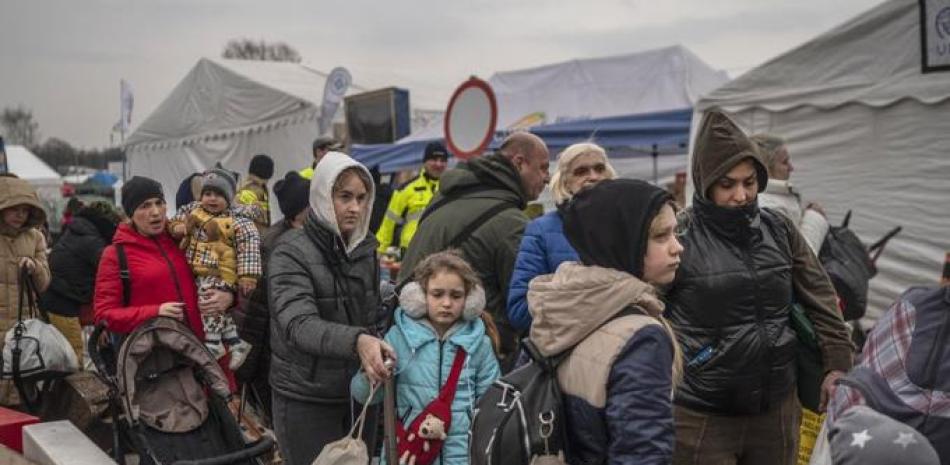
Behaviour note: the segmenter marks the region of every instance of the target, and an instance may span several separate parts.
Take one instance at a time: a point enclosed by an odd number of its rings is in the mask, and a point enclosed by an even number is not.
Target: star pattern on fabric
[[[897,439],[895,439],[893,443],[900,445],[905,449],[906,449],[908,445],[917,444],[918,442],[912,433],[908,432],[899,432]]]
[[[852,441],[850,446],[857,446],[863,449],[868,441],[872,439],[871,435],[868,433],[869,429],[865,429],[858,433],[852,433]]]

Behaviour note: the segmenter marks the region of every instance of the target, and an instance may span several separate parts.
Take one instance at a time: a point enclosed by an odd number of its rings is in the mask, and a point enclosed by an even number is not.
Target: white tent
[[[219,162],[226,168],[245,175],[251,158],[257,153],[265,153],[275,160],[274,181],[289,171],[304,168],[312,161],[311,146],[318,133],[318,120],[327,74],[299,64],[255,61],[217,60],[202,58],[153,112],[143,121],[126,142],[130,174],[148,176],[161,182],[170,200],[174,196],[180,182],[193,172],[205,170]],[[365,90],[353,84],[349,91],[358,92]],[[344,112],[338,111],[336,117],[340,118]]]
[[[502,132],[518,128],[537,127],[543,125],[630,115],[646,115],[692,108],[700,97],[728,81],[726,73],[715,70],[686,48],[678,45],[621,55],[578,59],[532,68],[494,73],[488,80],[496,96],[498,111],[496,130]],[[429,125],[416,131],[393,144],[354,147],[354,156],[368,165],[380,165],[384,173],[420,166],[425,143],[443,138],[443,118],[437,118]],[[646,178],[652,177],[652,162],[636,159],[618,161],[623,175]],[[671,176],[686,165],[685,148],[682,154],[664,157],[660,167],[661,177]],[[618,153],[615,147],[610,154],[615,157]],[[446,95],[446,105],[450,96]]]
[[[17,145],[9,145],[5,147],[10,172],[27,181],[34,187],[41,202],[45,208],[51,229],[55,231],[59,231],[59,218],[63,204],[62,192],[63,178],[41,159],[25,147]]]
[[[10,172],[27,181],[34,186],[39,187],[55,186],[58,190],[63,182],[61,176],[41,159],[25,147],[17,145],[8,145],[5,149],[8,160],[9,168]]]
[[[950,83],[950,73],[921,74],[920,15],[917,0],[890,0],[739,77],[703,98],[696,107],[694,133],[703,112],[718,108],[730,114],[749,133],[767,132],[786,137],[794,170],[791,180],[800,188],[805,201],[816,201],[824,205],[832,224],[840,222],[847,210],[854,210],[851,226],[865,241],[875,241],[894,226],[903,226],[903,232],[890,242],[878,263],[879,274],[872,282],[868,314],[878,316],[902,291],[913,285],[934,285],[940,276],[945,253],[950,250]]]
[[[678,45],[617,56],[574,60],[528,69],[495,73],[489,80],[498,101],[498,130],[510,128],[524,118],[530,119],[533,114],[543,114],[539,122],[545,124],[622,115],[642,114],[690,108],[704,95],[727,81],[728,77],[724,72],[715,70],[686,48]]]

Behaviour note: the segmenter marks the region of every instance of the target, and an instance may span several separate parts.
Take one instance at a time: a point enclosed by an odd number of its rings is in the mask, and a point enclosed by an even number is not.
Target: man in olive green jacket
[[[517,351],[517,336],[508,323],[505,306],[509,283],[523,232],[528,220],[523,211],[529,201],[536,200],[549,180],[549,152],[543,140],[529,133],[516,133],[505,139],[497,153],[463,162],[442,176],[440,190],[424,215],[402,263],[399,281],[405,281],[411,274],[415,265],[428,255],[453,247],[459,248],[465,257],[479,274],[486,293],[486,309],[494,319],[501,337],[500,360],[504,372],[510,369]]]

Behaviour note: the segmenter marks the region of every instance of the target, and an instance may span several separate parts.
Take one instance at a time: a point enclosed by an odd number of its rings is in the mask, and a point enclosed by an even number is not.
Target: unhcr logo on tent
[[[921,34],[922,66],[925,73],[935,71],[950,71],[950,0],[920,0]]]
[[[950,40],[950,6],[949,6],[942,9],[936,16],[934,23],[934,28],[936,29],[938,37],[942,40]]]

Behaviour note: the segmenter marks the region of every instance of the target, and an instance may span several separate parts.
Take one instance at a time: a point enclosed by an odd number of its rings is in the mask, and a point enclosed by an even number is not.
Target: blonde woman
[[[562,219],[562,208],[572,196],[582,189],[592,186],[603,180],[616,178],[616,172],[609,162],[605,150],[594,143],[579,143],[567,147],[558,157],[557,170],[551,180],[552,193],[557,209],[538,218],[527,225],[522,239],[510,285],[507,303],[507,311],[510,323],[515,330],[522,332],[529,330],[532,320],[528,308],[526,296],[529,282],[537,276],[554,273],[561,262],[568,261],[577,261],[578,254],[565,238]]]

